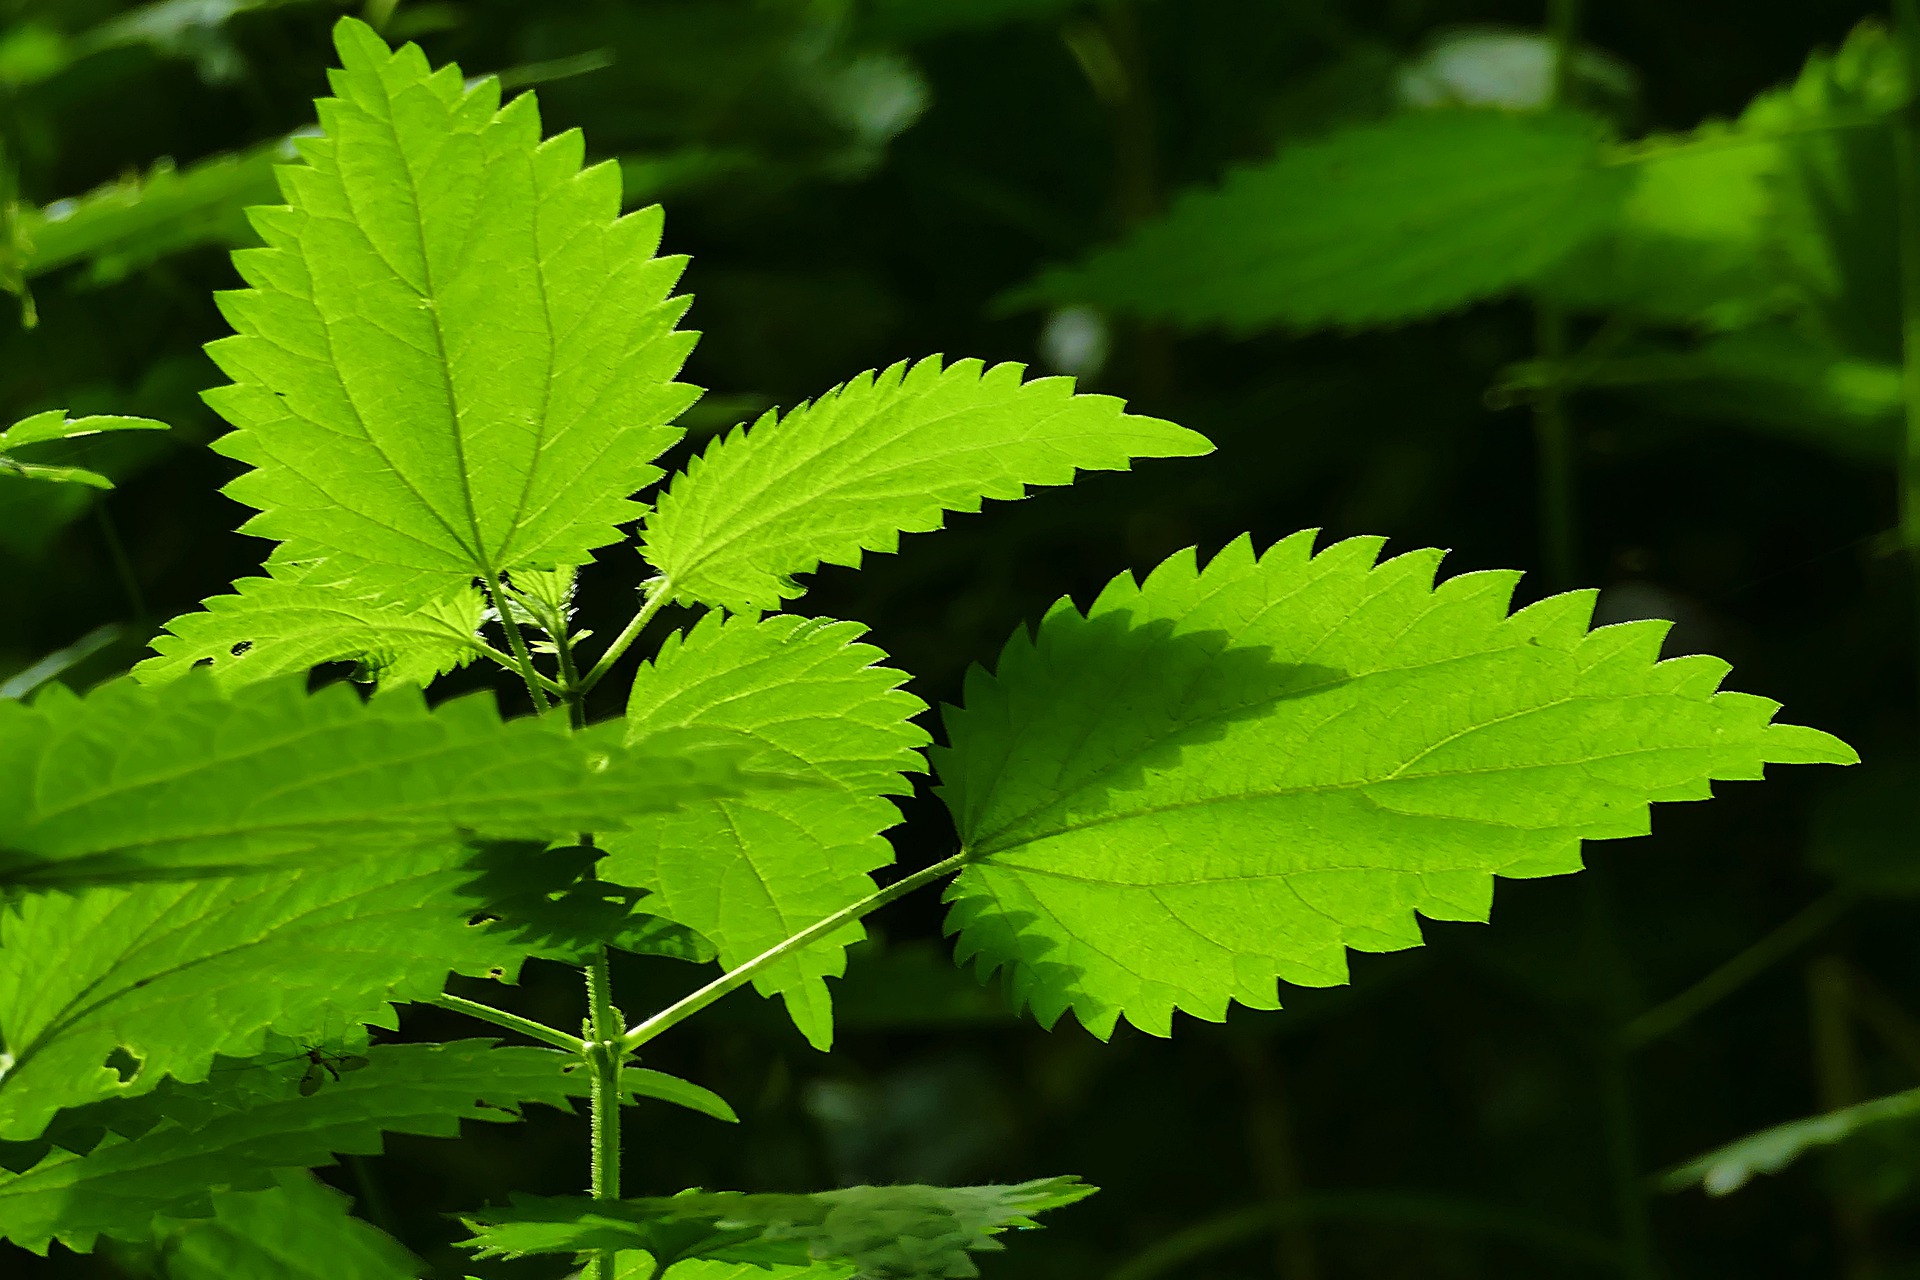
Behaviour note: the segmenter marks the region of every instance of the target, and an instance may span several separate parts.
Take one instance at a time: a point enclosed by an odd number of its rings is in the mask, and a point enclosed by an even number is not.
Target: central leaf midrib
[[[427,302],[436,348],[439,354],[438,367],[449,410],[449,434],[460,478],[460,493],[473,541],[468,550],[478,572],[492,580],[499,571],[488,556],[472,493],[469,468],[462,431],[460,407],[454,385],[438,299],[433,282],[433,269],[425,235],[424,216],[419,190],[406,147],[402,141],[394,117],[392,95],[381,80],[382,99],[386,109],[381,119],[393,140],[399,164],[406,181],[412,217],[408,220],[414,232],[421,256],[423,287],[416,292]],[[396,277],[406,284],[405,277],[396,272]]]

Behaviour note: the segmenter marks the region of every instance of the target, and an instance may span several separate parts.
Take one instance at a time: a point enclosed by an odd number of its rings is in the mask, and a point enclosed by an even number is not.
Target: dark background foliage
[[[1822,1107],[1920,1083],[1920,966],[1910,905],[1853,900],[1727,998],[1642,1044],[1634,1021],[1834,891],[1810,860],[1823,811],[1850,806],[1831,778],[1786,772],[1657,814],[1653,837],[1594,847],[1588,876],[1500,885],[1492,927],[1429,924],[1421,951],[1356,958],[1351,988],[1288,993],[1285,1011],[1179,1025],[1170,1043],[1123,1029],[1104,1047],[1071,1024],[1041,1031],[947,963],[933,902],[895,907],[840,987],[841,1043],[830,1058],[807,1049],[774,1009],[740,996],[662,1041],[648,1063],[713,1085],[740,1108],[740,1129],[651,1107],[631,1113],[626,1185],[637,1194],[699,1186],[794,1190],[859,1181],[987,1181],[1075,1171],[1107,1189],[985,1263],[989,1277],[1467,1277],[1920,1275],[1912,1133],[1803,1164],[1724,1199],[1653,1192],[1648,1177],[1722,1141]],[[1112,575],[1251,530],[1258,545],[1304,526],[1452,548],[1451,570],[1538,566],[1529,415],[1486,396],[1504,366],[1532,355],[1532,317],[1516,302],[1374,334],[1226,339],[1107,325],[1104,362],[1055,349],[1070,327],[995,302],[1046,264],[1073,258],[1231,163],[1382,109],[1394,69],[1450,26],[1541,23],[1540,4],[1483,0],[1176,0],[1104,5],[893,0],[849,11],[799,0],[419,0],[392,12],[390,30],[467,69],[538,82],[548,128],[583,127],[592,155],[622,160],[632,198],[667,203],[669,249],[693,255],[695,437],[822,391],[855,371],[931,352],[1094,367],[1086,383],[1210,434],[1220,450],[964,516],[858,571],[826,570],[800,609],[865,621],[930,702],[957,698],[962,674],[1065,592],[1084,602]],[[1884,759],[1916,733],[1911,582],[1880,536],[1895,520],[1888,468],[1730,422],[1707,423],[1592,392],[1576,399],[1582,581],[1602,588],[1602,617],[1673,616],[1676,646],[1728,656],[1734,680]],[[67,677],[82,684],[125,668],[155,621],[186,610],[258,562],[265,544],[231,532],[247,513],[215,492],[236,468],[204,447],[222,428],[195,393],[221,380],[198,347],[224,330],[209,292],[237,282],[222,250],[205,246],[100,282],[76,268],[37,279],[38,328],[0,325],[0,422],[52,405],[157,415],[178,431],[101,457],[123,482],[95,511],[0,491],[0,679],[104,626],[103,647]],[[0,2],[0,126],[26,201],[44,204],[172,155],[182,163],[270,139],[309,120],[339,9],[320,2],[157,6],[174,17],[36,64],[32,33],[97,31],[122,11],[112,0]],[[1636,73],[1630,128],[1682,128],[1733,111],[1872,10],[1851,0],[1616,0],[1590,6],[1585,37]],[[511,1187],[560,1194],[585,1182],[585,1119],[551,1115],[450,1143],[408,1139],[328,1175],[450,1277],[463,1275],[445,1214]],[[642,567],[613,548],[586,575],[589,626],[616,631]],[[898,839],[908,866],[948,853],[952,831],[934,798],[921,795]],[[690,987],[689,971],[660,961],[621,972],[630,1011]],[[531,972],[518,999],[564,1022],[579,1000],[565,974]],[[108,1275],[100,1258],[29,1259],[0,1246],[7,1275]],[[408,1033],[469,1033],[431,1010]]]

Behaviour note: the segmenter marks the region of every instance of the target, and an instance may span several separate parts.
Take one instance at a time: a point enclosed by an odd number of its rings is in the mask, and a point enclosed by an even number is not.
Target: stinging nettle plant
[[[621,1115],[642,1098],[732,1118],[708,1090],[638,1065],[646,1044],[742,985],[783,999],[797,1029],[822,1050],[833,1039],[830,987],[870,911],[943,881],[958,951],[1049,1026],[1069,1011],[1095,1036],[1278,1005],[1278,985],[1343,983],[1347,953],[1418,946],[1417,918],[1485,921],[1495,879],[1577,871],[1582,840],[1645,834],[1652,800],[1706,799],[1713,779],[1759,779],[1766,763],[1852,762],[1852,750],[1818,730],[1772,723],[1775,702],[1719,689],[1728,667],[1705,655],[1659,660],[1660,622],[1589,629],[1590,593],[1559,594],[1509,614],[1514,573],[1471,573],[1436,582],[1438,551],[1382,559],[1370,537],[1315,549],[1314,534],[1171,557],[1141,581],[1122,573],[1087,610],[1064,600],[969,680],[932,757],[960,851],[876,888],[908,776],[926,769],[924,710],[855,624],[783,613],[820,564],[853,565],[956,512],[1143,458],[1204,454],[1201,436],[1014,367],[930,359],[868,375],[720,439],[642,505],[695,391],[674,381],[691,346],[657,208],[621,216],[617,170],[586,166],[577,132],[542,140],[535,106],[344,19],[320,130],[279,173],[286,204],[251,212],[264,246],[234,254],[247,287],[219,299],[236,332],[209,349],[231,382],[207,398],[237,428],[217,446],[249,467],[228,492],[259,510],[245,528],[278,544],[264,571],[171,624],[130,679],[0,709],[0,1236],[33,1250],[127,1242],[172,1277],[286,1275],[284,1258],[354,1259],[367,1276],[419,1275],[419,1264],[305,1172],[399,1133],[437,1134],[587,1097],[593,1123],[586,1197],[522,1198],[464,1215],[478,1256],[577,1255],[591,1277],[911,1279],[975,1275],[971,1254],[1090,1190],[1071,1177],[1000,1186],[622,1197]],[[573,573],[636,521],[650,577],[631,623],[589,661],[571,630]],[[578,1034],[446,992],[449,975],[510,981],[531,958],[579,965],[588,1012]],[[670,1007],[630,1022],[609,987],[609,948],[720,965],[721,973]],[[638,667],[622,718],[587,724],[584,700],[670,602],[705,612]],[[370,1043],[409,1001],[450,1008],[534,1042]],[[476,661],[522,681],[536,714],[505,720],[487,695],[427,705],[422,688]],[[312,666],[355,660],[379,689],[307,688]]]

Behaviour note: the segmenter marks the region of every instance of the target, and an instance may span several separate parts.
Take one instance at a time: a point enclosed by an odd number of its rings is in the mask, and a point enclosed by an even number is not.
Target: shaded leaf
[[[979,1275],[969,1254],[1005,1248],[995,1237],[1009,1228],[1035,1227],[1034,1215],[1074,1203],[1096,1190],[1073,1177],[1060,1177],[1007,1186],[948,1188],[921,1186],[859,1187],[802,1195],[685,1192],[678,1196],[616,1201],[516,1196],[513,1207],[462,1215],[476,1237],[465,1244],[487,1257],[637,1248],[671,1264],[688,1259],[765,1264],[847,1263],[858,1280],[938,1280]]]
[[[745,751],[710,741],[621,748],[605,732],[574,735],[557,723],[535,719],[502,722],[490,695],[470,696],[429,709],[416,691],[400,690],[368,702],[338,684],[308,695],[299,680],[285,679],[229,696],[204,674],[161,685],[107,683],[82,698],[52,686],[30,705],[0,701],[0,885],[41,888],[213,874],[252,867],[318,862],[451,844],[470,836],[551,840],[583,829],[618,828],[627,817],[746,785],[739,767]]]
[[[1433,315],[1531,283],[1613,223],[1630,179],[1614,164],[1595,122],[1569,113],[1523,114],[1494,111],[1445,110],[1408,113],[1287,149],[1272,160],[1233,172],[1217,190],[1188,192],[1167,214],[1075,266],[1055,269],[1019,295],[1024,300],[1089,304],[1187,326],[1218,326],[1238,334],[1275,326],[1296,329],[1393,323]]]
[[[273,167],[297,158],[293,139],[286,137],[231,155],[217,155],[179,170],[169,159],[156,163],[143,175],[116,180],[77,197],[59,200],[22,215],[22,230],[33,246],[24,261],[26,275],[38,276],[79,263],[87,264],[87,279],[106,284],[174,253],[208,244],[240,246],[259,243],[245,213],[248,206],[273,203],[278,195]]]
[[[575,1056],[555,1050],[473,1040],[444,1044],[375,1045],[366,1050],[370,1065],[305,1096],[272,1073],[239,1071],[198,1089],[177,1089],[166,1101],[168,1118],[134,1138],[110,1133],[85,1154],[55,1149],[27,1172],[0,1176],[0,1237],[41,1254],[54,1239],[78,1251],[90,1250],[100,1235],[137,1240],[149,1233],[154,1215],[194,1219],[215,1213],[214,1192],[252,1190],[272,1185],[274,1171],[327,1165],[335,1154],[378,1154],[383,1132],[452,1137],[463,1120],[514,1121],[530,1102],[560,1107],[590,1091],[590,1080]]]
[[[166,1280],[414,1280],[426,1273],[426,1265],[387,1234],[349,1214],[349,1199],[306,1173],[281,1173],[273,1187],[251,1192],[216,1192],[211,1198],[213,1218],[159,1228],[156,1244]]]
[[[1920,1088],[1872,1100],[1821,1115],[1785,1123],[1748,1136],[1663,1175],[1660,1181],[1662,1190],[1675,1191],[1698,1185],[1712,1195],[1725,1195],[1744,1187],[1755,1175],[1777,1173],[1811,1150],[1844,1142],[1867,1129],[1920,1116]]]

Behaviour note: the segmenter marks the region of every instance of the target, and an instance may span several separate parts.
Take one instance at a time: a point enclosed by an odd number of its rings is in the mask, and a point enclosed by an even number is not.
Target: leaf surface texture
[[[514,1121],[529,1102],[561,1106],[589,1091],[588,1072],[565,1070],[579,1059],[561,1051],[476,1040],[430,1045],[376,1045],[367,1050],[369,1065],[303,1096],[284,1075],[240,1070],[207,1089],[182,1090],[168,1100],[167,1119],[133,1138],[110,1132],[85,1154],[57,1148],[26,1172],[0,1176],[0,1237],[39,1253],[54,1239],[83,1252],[102,1234],[122,1239],[142,1239],[156,1214],[188,1219],[214,1213],[213,1192],[271,1186],[274,1170],[328,1165],[336,1154],[378,1155],[383,1132],[455,1137],[463,1120]]]
[[[31,705],[0,701],[0,885],[44,888],[218,873],[273,863],[315,862],[438,846],[477,835],[546,840],[584,829],[617,828],[630,816],[739,786],[742,751],[713,742],[665,744],[657,754],[610,743],[610,732],[575,734],[550,721],[502,720],[488,695],[459,699],[429,710],[416,691],[402,690],[365,702],[350,687],[335,685],[309,696],[298,679],[285,679],[229,697],[206,675],[154,687],[114,681],[81,698],[51,687]]]
[[[354,661],[385,683],[424,685],[480,654],[479,630],[486,610],[483,596],[471,586],[458,587],[436,600],[395,603],[358,595],[322,562],[237,581],[233,593],[206,599],[201,610],[175,618],[152,644],[157,655],[137,665],[135,677],[150,683],[175,678],[201,665],[208,666],[221,687],[230,688],[336,661]]]
[[[803,592],[792,577],[826,564],[858,566],[865,551],[893,551],[900,533],[939,529],[946,511],[976,512],[985,498],[1017,500],[1032,486],[1068,484],[1077,470],[1124,470],[1135,457],[1197,456],[1212,449],[1203,436],[1160,420],[1128,414],[1113,396],[1074,395],[1070,378],[1023,380],[1023,366],[963,360],[946,367],[936,357],[864,375],[782,416],[771,412],[711,446],[674,480],[646,524],[643,553],[666,577],[676,598],[744,611],[770,610]]]
[[[822,1262],[851,1264],[858,1280],[938,1280],[979,1275],[970,1253],[1003,1249],[995,1237],[1009,1228],[1035,1227],[1034,1215],[1074,1203],[1095,1190],[1075,1178],[1065,1176],[1013,1185],[951,1188],[923,1186],[853,1187],[801,1196],[689,1192],[674,1197],[605,1201],[517,1197],[511,1209],[482,1211],[464,1218],[477,1235],[468,1244],[485,1256],[575,1252],[598,1249],[641,1249],[658,1259],[796,1265]]]
[[[858,639],[862,626],[782,615],[759,620],[711,613],[684,636],[672,638],[634,680],[627,720],[629,741],[643,750],[653,734],[691,729],[736,733],[762,750],[761,763],[811,785],[749,791],[630,821],[628,831],[604,837],[606,875],[652,890],[644,909],[711,939],[726,967],[737,965],[875,890],[869,872],[892,861],[893,851],[881,833],[901,820],[890,797],[910,790],[905,774],[922,771],[926,732],[910,721],[925,705],[899,688],[905,676],[878,664],[886,655]],[[763,995],[782,994],[798,1028],[819,1048],[831,1042],[831,1005],[824,979],[844,972],[844,947],[864,935],[857,924],[763,971],[754,981]]]
[[[1049,1025],[1068,1008],[1103,1038],[1121,1015],[1148,1032],[1167,1034],[1174,1009],[1220,1021],[1231,1001],[1276,1008],[1276,979],[1321,986],[1346,980],[1346,949],[1387,951],[1419,944],[1415,912],[1432,919],[1484,921],[1495,875],[1529,878],[1578,870],[1582,840],[1646,834],[1651,801],[1707,798],[1711,779],[1759,779],[1764,762],[1853,762],[1852,749],[1816,730],[1771,723],[1778,703],[1717,688],[1729,668],[1710,656],[1657,660],[1666,623],[1634,623],[1588,631],[1591,592],[1555,596],[1508,616],[1515,573],[1471,573],[1433,584],[1441,553],[1423,550],[1377,564],[1379,539],[1346,540],[1314,555],[1311,532],[1288,538],[1257,558],[1243,537],[1201,569],[1190,552],[1170,558],[1141,585],[1120,577],[1085,615],[1063,601],[1031,637],[1015,636],[992,677],[976,669],[935,761],[966,849],[977,859],[948,889],[961,958],[1008,970],[1012,992]]]
[[[673,382],[692,340],[674,329],[685,303],[668,297],[682,263],[653,257],[662,225],[657,208],[622,217],[617,166],[584,168],[577,130],[543,141],[532,95],[499,106],[499,83],[487,77],[468,88],[454,65],[432,71],[414,45],[393,52],[364,24],[349,19],[335,28],[343,69],[331,73],[334,96],[318,102],[323,136],[299,141],[303,163],[279,170],[288,205],[252,211],[265,246],[233,255],[249,288],[220,295],[236,334],[208,347],[233,384],[208,393],[208,401],[238,429],[216,447],[253,467],[227,491],[260,511],[246,531],[285,541],[289,560],[332,559],[371,587],[436,595],[480,576],[582,563],[641,510],[627,497],[660,475],[652,460],[679,437],[669,424],[695,394]]]
[[[218,1192],[212,1196],[214,1218],[178,1225],[160,1238],[165,1280],[414,1280],[426,1273],[426,1266],[390,1236],[350,1214],[348,1197],[304,1173],[285,1173],[269,1188],[248,1192]]]

